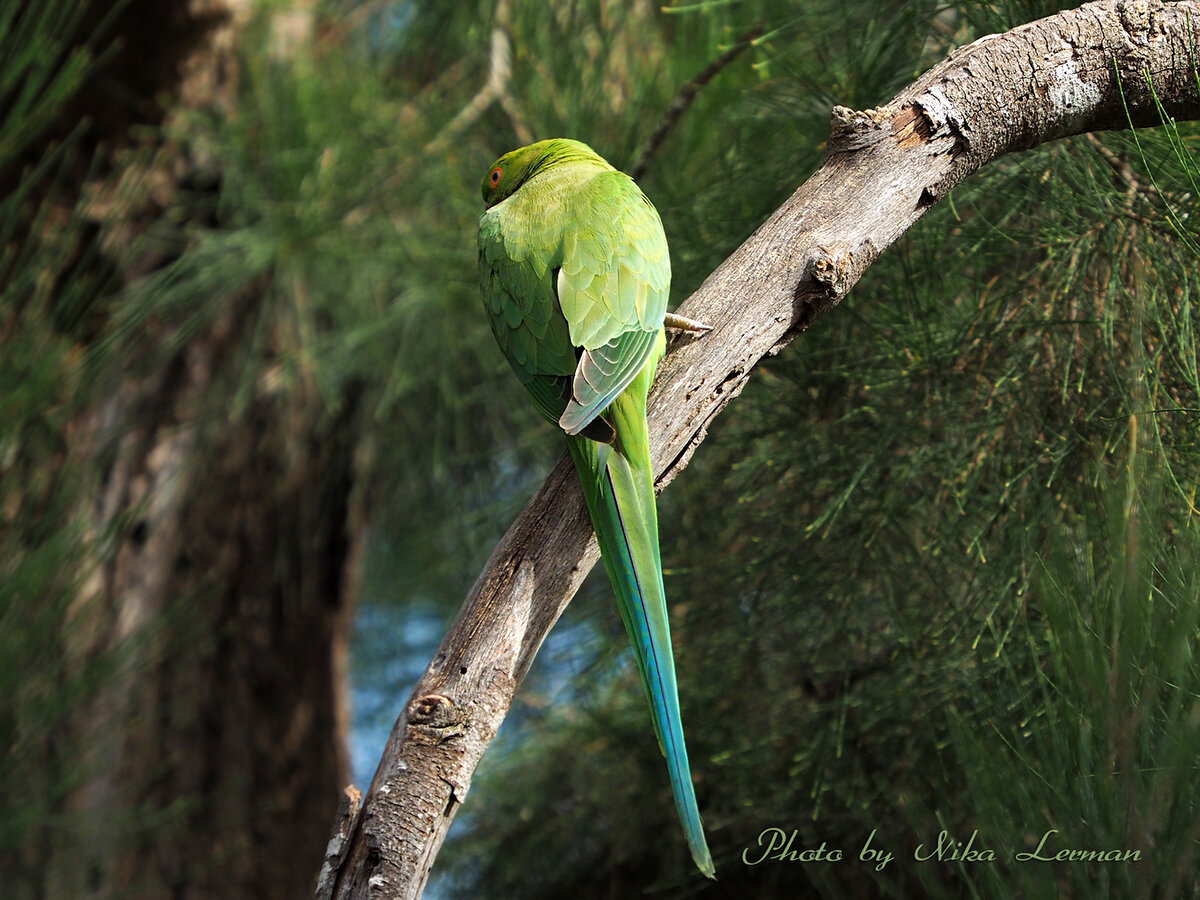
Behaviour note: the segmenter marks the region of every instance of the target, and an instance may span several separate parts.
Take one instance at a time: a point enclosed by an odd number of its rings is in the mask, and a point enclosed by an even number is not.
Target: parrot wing
[[[581,350],[571,381],[569,401],[558,422],[569,435],[579,434],[627,387],[652,357],[657,335],[662,330],[670,282],[669,254],[659,214],[629,176],[610,170],[591,179],[581,194],[574,222],[564,233],[563,260],[555,281],[558,303],[567,323],[571,344]]]
[[[571,344],[566,321],[558,311],[549,249],[531,249],[532,241],[526,241],[518,249],[507,245],[501,219],[484,215],[479,232],[479,280],[485,308],[496,340],[521,382],[529,392],[539,413],[550,422],[557,422],[570,398],[570,379],[577,366],[576,350]],[[514,257],[513,249],[526,251],[519,257]],[[547,241],[540,243],[552,248],[556,241]]]

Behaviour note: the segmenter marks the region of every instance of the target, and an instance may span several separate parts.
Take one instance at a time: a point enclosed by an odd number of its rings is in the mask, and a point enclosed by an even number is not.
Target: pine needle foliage
[[[9,3],[0,8],[0,245],[0,663],[0,861],[8,896],[42,896],[55,878],[43,868],[48,846],[71,847],[78,837],[66,798],[84,777],[81,742],[73,730],[76,711],[93,701],[112,676],[113,658],[83,655],[66,623],[86,619],[88,607],[80,598],[87,572],[86,541],[100,542],[104,535],[84,535],[77,513],[89,475],[70,450],[67,423],[78,410],[75,343],[76,311],[86,309],[107,286],[106,272],[96,262],[95,235],[82,209],[62,200],[58,190],[86,124],[82,123],[47,146],[45,134],[106,53],[102,30],[80,34],[86,3],[75,0],[48,0],[42,3]]]

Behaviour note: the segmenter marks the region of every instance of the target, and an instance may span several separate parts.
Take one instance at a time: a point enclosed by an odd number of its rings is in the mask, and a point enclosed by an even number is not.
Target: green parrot
[[[542,416],[565,432],[604,560],[650,704],[659,745],[666,758],[676,806],[695,863],[706,877],[716,876],[698,811],[683,735],[661,567],[653,477],[646,421],[646,395],[665,350],[664,325],[702,332],[708,327],[665,313],[671,275],[668,249],[659,214],[637,185],[582,142],[552,138],[506,153],[493,164],[481,185],[486,208],[479,225],[479,276],[483,301],[496,340]]]

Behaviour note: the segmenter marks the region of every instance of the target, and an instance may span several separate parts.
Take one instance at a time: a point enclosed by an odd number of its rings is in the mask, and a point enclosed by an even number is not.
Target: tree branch
[[[777,353],[843,297],[875,259],[957,184],[995,158],[1071,134],[1159,124],[1156,98],[1171,117],[1200,118],[1194,48],[1200,43],[1200,0],[1167,4],[1154,0],[1103,0],[961,47],[884,107],[863,111],[835,108],[827,158],[821,168],[705,281],[679,311],[715,327],[705,338],[675,345],[662,364],[649,402],[650,435],[658,482],[663,487],[686,466],[713,418],[742,390],[758,360]],[[340,898],[418,898],[454,814],[467,792],[474,769],[497,730],[540,644],[599,555],[572,467],[565,455],[499,543],[396,724],[349,840],[333,895]]]
[[[493,103],[498,101],[509,116],[518,139],[525,143],[532,143],[533,136],[508,89],[511,73],[512,48],[507,29],[511,18],[508,0],[498,0],[495,17],[496,22],[491,33],[488,77],[484,85],[472,99],[436,137],[422,149],[426,155],[439,152],[453,141],[455,137],[474,124]]]

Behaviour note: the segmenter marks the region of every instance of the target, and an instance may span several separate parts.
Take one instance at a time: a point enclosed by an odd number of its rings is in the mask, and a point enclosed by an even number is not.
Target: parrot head
[[[606,163],[587,145],[575,140],[559,138],[540,141],[506,153],[494,162],[481,184],[482,194],[486,207],[490,208],[511,196],[523,184],[539,172],[552,165],[562,162],[584,160],[595,161],[607,167]]]

